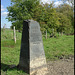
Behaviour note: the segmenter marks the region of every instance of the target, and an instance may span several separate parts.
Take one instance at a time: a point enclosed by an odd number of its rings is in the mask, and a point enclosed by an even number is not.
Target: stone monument
[[[23,29],[22,36],[21,45],[20,58],[19,65],[18,66],[25,71],[31,75],[35,75],[33,74],[38,75],[46,75],[47,73],[47,68],[45,55],[43,45],[42,39],[42,35],[40,29],[39,23],[33,20],[25,20],[23,24]]]

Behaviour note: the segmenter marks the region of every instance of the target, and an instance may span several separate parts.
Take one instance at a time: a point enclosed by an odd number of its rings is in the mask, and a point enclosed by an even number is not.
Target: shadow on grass
[[[19,68],[17,67],[19,66],[14,65],[10,65],[2,63],[1,64],[1,70],[5,71],[9,70],[9,71],[13,70],[22,71],[28,74],[29,75],[29,71],[22,70]]]

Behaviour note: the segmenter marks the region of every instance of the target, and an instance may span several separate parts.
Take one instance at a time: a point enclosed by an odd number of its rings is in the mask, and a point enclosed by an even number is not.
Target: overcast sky
[[[8,12],[6,7],[10,6],[11,0],[1,0],[1,29],[4,25],[5,24],[6,24],[6,28],[10,28],[11,24],[12,23],[7,21],[9,20],[5,19],[7,16]],[[40,0],[44,3],[49,3],[53,1],[54,1],[54,3],[55,7],[63,3],[61,0]],[[68,3],[67,1],[66,3]]]

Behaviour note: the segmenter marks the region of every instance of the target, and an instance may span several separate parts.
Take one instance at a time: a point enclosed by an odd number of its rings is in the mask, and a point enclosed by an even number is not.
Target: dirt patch
[[[70,59],[63,59],[55,61],[47,61],[47,65],[49,74],[47,75],[74,75],[74,58]]]
[[[63,59],[52,61],[47,61],[48,74],[45,75],[74,75],[74,56],[72,59],[72,57],[68,59]],[[39,75],[44,75],[46,74],[41,74],[44,72],[41,73],[41,71]],[[37,75],[37,73],[36,73],[32,75]]]

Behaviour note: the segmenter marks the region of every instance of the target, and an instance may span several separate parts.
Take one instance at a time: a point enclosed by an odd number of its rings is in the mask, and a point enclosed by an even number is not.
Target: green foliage
[[[56,8],[57,13],[58,13],[60,25],[58,29],[58,31],[68,33],[68,34],[71,33],[75,33],[73,32],[74,30],[74,18],[73,14],[74,16],[73,9],[70,5],[66,4],[62,4],[64,5],[60,5],[60,6]]]
[[[11,28],[13,28],[14,25],[16,28],[16,30],[18,30],[22,31],[23,25],[23,20],[30,19],[32,19],[38,21],[40,24],[41,30],[43,34],[46,30],[51,34],[52,32],[53,34],[52,29],[54,29],[54,32],[64,32],[66,34],[74,33],[74,11],[73,13],[74,8],[71,6],[65,3],[65,2],[61,5],[57,7],[54,7],[54,2],[50,3],[51,4],[45,3],[47,4],[40,3],[40,0],[11,0],[11,6],[7,7],[9,13],[7,19],[12,22],[12,24]]]
[[[7,19],[12,22],[12,26],[14,26],[15,24],[16,28],[16,29],[21,30],[22,30],[23,24],[23,20],[30,19],[32,18],[33,12],[32,14],[34,8],[35,10],[37,4],[38,6],[39,4],[39,0],[23,0],[25,1],[21,0],[16,0],[18,1],[14,0],[11,0],[11,6],[7,7],[9,13]],[[12,27],[11,26],[11,28],[12,28]]]

